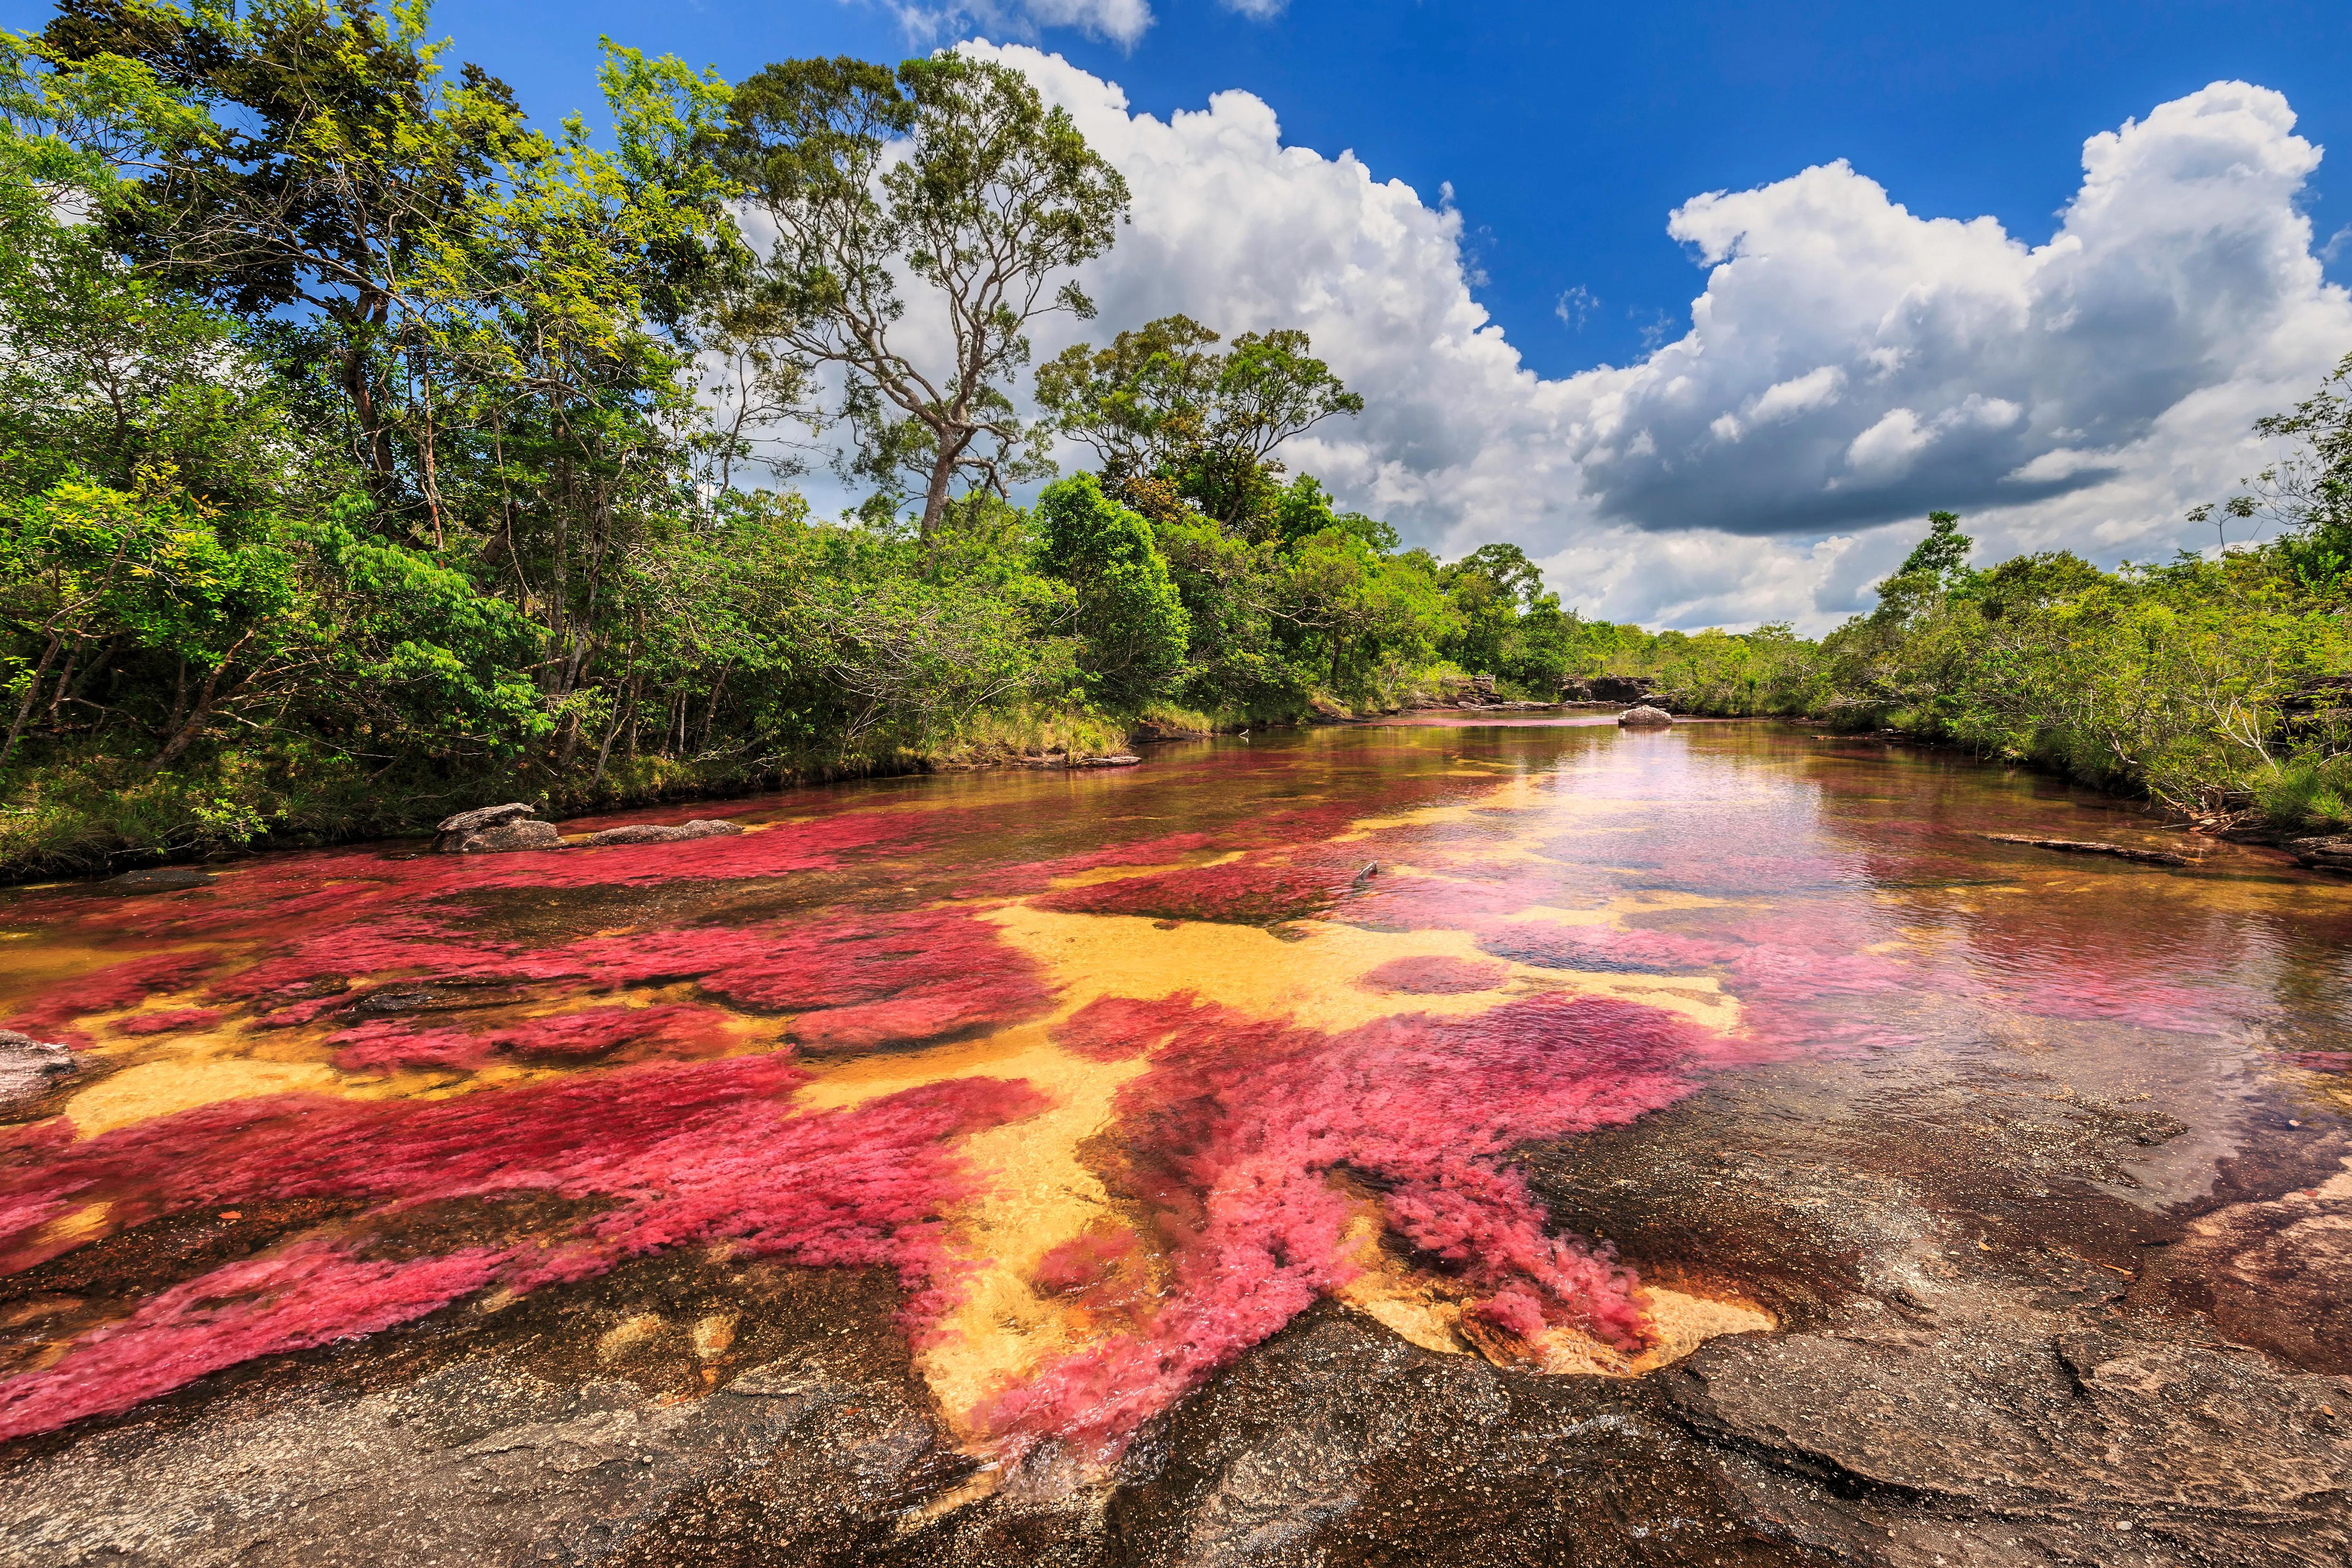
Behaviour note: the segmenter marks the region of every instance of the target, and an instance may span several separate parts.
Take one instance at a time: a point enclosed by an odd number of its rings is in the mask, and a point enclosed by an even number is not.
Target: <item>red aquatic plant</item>
[[[89,1332],[54,1366],[0,1382],[0,1441],[57,1427],[88,1416],[115,1414],[214,1372],[256,1358],[372,1332],[418,1318],[488,1283],[500,1255],[494,1250],[478,1249],[404,1262],[362,1260],[322,1240],[298,1242],[277,1254],[231,1264],[152,1297],[124,1321]]]
[[[1467,1018],[1401,1017],[1332,1035],[1180,1004],[1150,1071],[1121,1092],[1118,1111],[1131,1159],[1121,1184],[1151,1205],[1172,1248],[1170,1297],[1145,1330],[1055,1363],[974,1413],[984,1427],[1018,1443],[1050,1435],[1102,1449],[1352,1276],[1344,1239],[1355,1205],[1333,1180],[1341,1173],[1373,1190],[1385,1222],[1431,1265],[1456,1275],[1477,1313],[1522,1336],[1564,1322],[1631,1347],[1643,1333],[1632,1276],[1601,1249],[1547,1232],[1542,1207],[1500,1157],[1514,1145],[1629,1121],[1689,1092],[1693,1069],[1720,1050],[1711,1037],[1651,1008],[1546,994]]]
[[[1105,1062],[1129,1059],[1157,1047],[1209,1009],[1189,990],[1155,1001],[1110,996],[1099,997],[1054,1026],[1050,1037],[1058,1045],[1089,1059]]]
[[[124,1321],[84,1335],[53,1368],[0,1384],[9,1431],[31,1431],[130,1404],[248,1356],[364,1333],[411,1319],[491,1281],[519,1290],[599,1274],[626,1258],[681,1245],[715,1242],[813,1265],[877,1264],[896,1268],[908,1291],[908,1321],[919,1326],[941,1315],[958,1276],[938,1238],[940,1210],[970,1190],[971,1177],[947,1145],[962,1134],[1034,1113],[1043,1101],[1025,1083],[980,1078],[919,1087],[843,1110],[793,1115],[777,1099],[806,1076],[782,1055],[618,1069],[443,1100],[362,1103],[296,1094],[209,1106],[76,1142],[60,1120],[13,1131],[0,1144],[0,1270],[18,1271],[74,1244],[37,1239],[39,1226],[82,1205],[110,1202],[110,1231],[177,1210],[303,1197],[359,1199],[383,1214],[425,1203],[531,1192],[596,1203],[599,1211],[531,1245],[466,1252],[410,1266],[362,1264],[324,1245],[225,1267],[156,1297]],[[342,1224],[363,1231],[367,1214]]]
[[[217,1010],[199,1008],[177,1008],[135,1014],[118,1022],[115,1027],[118,1033],[129,1036],[143,1036],[204,1029],[219,1022],[226,1016]]]
[[[478,1031],[450,1026],[415,1027],[407,1020],[369,1022],[332,1036],[337,1068],[356,1072],[415,1068],[477,1068],[499,1057],[545,1063],[580,1062],[625,1050],[631,1057],[712,1055],[728,1047],[727,1013],[688,1004],[646,1007],[611,1005],[527,1018],[516,1023]]]

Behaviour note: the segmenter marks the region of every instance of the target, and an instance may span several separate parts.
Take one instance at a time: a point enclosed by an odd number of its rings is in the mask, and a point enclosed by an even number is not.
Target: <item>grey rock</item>
[[[560,831],[553,824],[520,818],[467,834],[456,846],[457,853],[470,854],[558,849],[565,847]]]
[[[1628,710],[1618,717],[1619,725],[1625,727],[1664,727],[1673,725],[1675,721],[1672,715],[1662,709],[1645,703]]]
[[[735,823],[715,819],[693,819],[678,825],[633,824],[598,831],[587,836],[582,842],[591,847],[640,845],[676,842],[740,834],[744,830]]]
[[[530,804],[515,802],[473,809],[450,816],[438,823],[433,849],[440,853],[459,853],[469,837],[498,827],[536,816],[537,808]]]
[[[37,1100],[81,1070],[81,1060],[65,1045],[39,1041],[15,1031],[0,1030],[0,1109]]]

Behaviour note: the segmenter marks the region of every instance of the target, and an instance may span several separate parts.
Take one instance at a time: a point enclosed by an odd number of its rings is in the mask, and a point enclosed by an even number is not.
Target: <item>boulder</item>
[[[1675,723],[1673,716],[1663,709],[1644,704],[1629,709],[1619,715],[1618,721],[1622,727],[1665,727]]]
[[[1641,702],[1652,693],[1652,684],[1645,677],[1599,677],[1590,680],[1588,688],[1592,700],[1634,703]]]
[[[740,834],[744,830],[734,823],[715,819],[694,819],[677,825],[634,824],[598,831],[588,836],[583,842],[590,847],[640,845],[675,842]]]
[[[39,1041],[15,1031],[0,1030],[0,1110],[37,1100],[81,1069],[81,1060],[64,1045]]]
[[[454,853],[471,854],[558,849],[565,847],[561,832],[553,824],[528,819],[516,819],[466,835],[456,846]]]
[[[436,853],[476,853],[561,847],[561,835],[553,825],[530,820],[536,816],[536,806],[524,803],[509,803],[455,814],[439,823],[433,847]]]

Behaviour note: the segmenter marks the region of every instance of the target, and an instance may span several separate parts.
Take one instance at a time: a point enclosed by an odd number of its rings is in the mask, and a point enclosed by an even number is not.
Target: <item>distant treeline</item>
[[[782,61],[736,83],[608,44],[602,75],[611,129],[530,126],[508,87],[433,38],[425,8],[268,0],[233,9],[130,0],[68,0],[40,34],[0,41],[0,873],[407,828],[486,799],[536,798],[559,810],[1016,751],[1113,749],[1141,723],[1165,731],[1382,710],[1483,672],[1507,695],[1549,700],[1580,676],[1643,672],[1703,712],[1811,712],[1929,731],[2205,805],[2260,788],[2325,809],[2339,731],[2292,706],[2343,669],[2342,491],[2283,479],[2260,504],[2288,509],[2285,541],[2210,563],[2105,575],[2064,556],[1967,573],[1946,530],[1888,585],[1883,609],[1816,646],[1780,629],[1682,637],[1580,620],[1508,543],[1443,563],[1283,464],[1286,442],[1363,406],[1296,330],[1224,335],[1180,316],[1132,324],[1033,365],[1028,333],[1046,316],[1093,317],[1075,269],[1112,245],[1129,198],[1123,180],[1016,71],[961,57]],[[819,449],[868,498],[846,518],[814,519],[791,481]],[[2304,414],[2316,451],[2343,471],[2341,405],[2324,399]]]

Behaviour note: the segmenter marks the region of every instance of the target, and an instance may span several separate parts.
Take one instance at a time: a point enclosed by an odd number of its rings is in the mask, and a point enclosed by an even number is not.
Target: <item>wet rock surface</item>
[[[1707,970],[1667,946],[1692,909],[1723,930],[1771,900],[1793,942],[1851,899],[1885,915],[1807,949],[1741,949],[1740,1001],[1803,993],[1802,1031],[1755,1030],[1755,1053],[1640,1119],[1495,1153],[1557,1230],[1604,1242],[1654,1286],[1767,1309],[1775,1330],[1717,1339],[1643,1379],[1553,1376],[1414,1347],[1372,1319],[1325,1300],[1148,1421],[1106,1471],[1051,1446],[1004,1469],[959,1447],[908,1342],[897,1273],[746,1261],[698,1239],[514,1300],[487,1289],[397,1329],[231,1367],[132,1408],[0,1447],[0,1564],[409,1563],[1269,1565],[1539,1564],[2262,1565],[2352,1562],[2352,1142],[2346,1126],[2342,885],[2264,856],[2205,855],[2199,876],[1985,847],[1974,830],[2053,821],[2050,809],[1937,823],[1878,776],[1860,787],[1895,820],[1874,848],[1807,862],[1745,855],[1786,845],[1778,818],[1740,837],[1722,828],[1725,791],[1691,792],[1699,852],[1662,865],[1609,949],[1522,930],[1470,957],[1369,971],[1349,996],[1412,995],[1441,1011],[1529,952],[1555,973],[1706,1003]],[[296,1190],[231,1195],[107,1232],[79,1190],[52,1223],[91,1238],[0,1279],[0,1377],[38,1368],[160,1292],[321,1236],[370,1262],[524,1246],[611,1214],[615,1194],[583,1188],[371,1202]],[[439,868],[469,921],[428,964],[350,965],[303,983],[333,1027],[461,1029],[541,995],[509,974],[467,973],[468,942],[575,941],[628,926],[720,926],[847,901],[894,919],[952,895],[970,873],[928,842],[879,874],[822,867],[730,884],[619,881],[559,895],[545,880],[642,858],[588,856]],[[22,1038],[89,1019],[88,1070],[47,1092],[45,1115],[110,1072],[155,1076],[202,1047],[107,1022],[176,1005],[125,986]],[[1347,840],[1314,873],[1368,902],[1426,886],[1411,844]],[[1659,833],[1593,813],[1582,865],[1650,864]],[[2255,984],[2197,988],[2187,961],[2209,947],[2242,947]],[[1647,765],[1738,731],[1697,724],[1624,747]],[[141,923],[225,900],[245,874],[211,895],[104,907]],[[1898,940],[1907,968],[1884,990],[1862,960]],[[1463,835],[1501,835],[1523,805],[1465,813]],[[1080,1147],[1087,1171],[1117,1169],[1108,1131]],[[1102,793],[1130,795],[1183,773],[1174,765]],[[1395,1088],[1351,1079],[1334,1104]],[[1064,815],[1061,788],[1013,780]],[[2128,950],[2169,921],[2176,946]]]
[[[1644,703],[1630,709],[1619,715],[1618,721],[1622,727],[1670,727],[1675,721],[1673,716],[1663,709]]]
[[[740,825],[718,819],[692,819],[681,824],[632,824],[592,833],[581,840],[585,846],[637,845],[686,841],[740,834],[744,830]]]
[[[193,868],[168,867],[129,871],[109,879],[99,886],[105,891],[123,895],[184,890],[209,886],[214,879],[208,873]]]
[[[40,1041],[15,1031],[0,1030],[0,1111],[19,1114],[70,1079],[82,1069],[82,1060],[65,1045]]]

